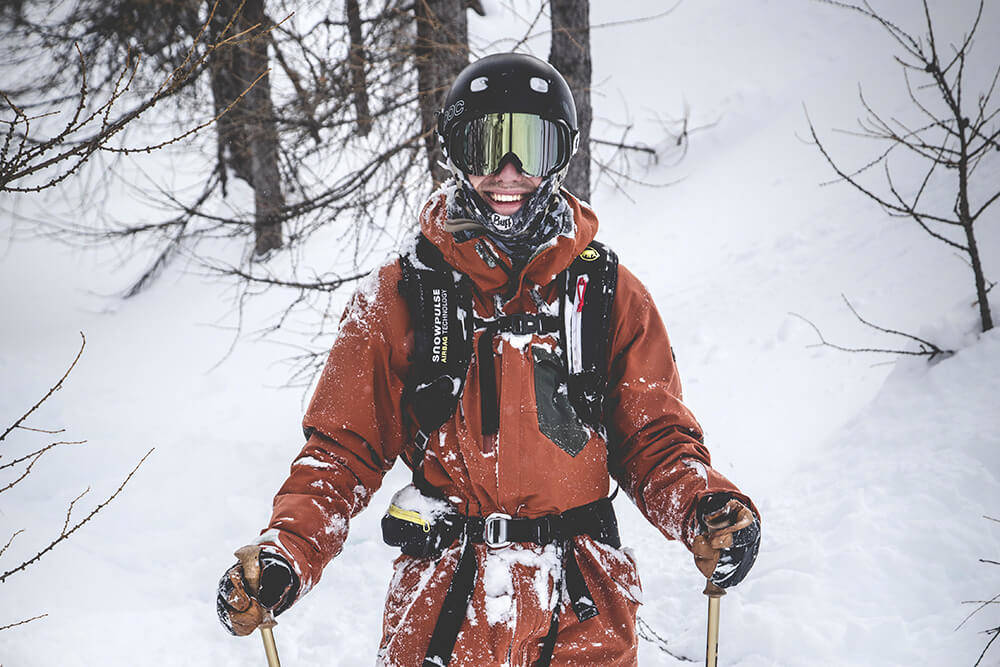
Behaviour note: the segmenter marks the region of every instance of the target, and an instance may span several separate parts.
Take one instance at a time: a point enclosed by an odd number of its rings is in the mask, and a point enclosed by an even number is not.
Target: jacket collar
[[[443,227],[447,218],[448,200],[454,190],[444,188],[434,193],[423,207],[419,219],[422,233],[438,248],[449,265],[469,277],[480,292],[487,296],[501,293],[508,302],[528,289],[549,284],[580,254],[595,237],[599,226],[595,212],[564,190],[559,194],[566,199],[573,216],[573,225],[570,232],[558,235],[538,249],[520,273],[513,275],[511,258],[486,235],[478,235],[462,242],[456,241],[455,236]]]

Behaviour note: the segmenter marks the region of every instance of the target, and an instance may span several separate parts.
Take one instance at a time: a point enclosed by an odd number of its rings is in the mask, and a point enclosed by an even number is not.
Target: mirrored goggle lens
[[[475,175],[488,175],[498,170],[506,157],[511,154],[516,158],[523,173],[529,176],[548,176],[564,166],[569,157],[571,140],[567,127],[531,114],[515,113],[494,113],[470,121],[458,130],[454,139],[451,152],[463,172]]]

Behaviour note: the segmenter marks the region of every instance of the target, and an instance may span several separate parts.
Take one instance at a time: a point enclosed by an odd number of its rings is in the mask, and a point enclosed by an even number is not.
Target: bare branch
[[[70,514],[75,503],[83,494],[71,503],[67,515],[66,523],[59,536],[43,549],[29,559],[12,569],[0,574],[0,583],[5,582],[8,577],[25,569],[37,561],[57,545],[68,538],[80,528],[88,522],[99,512],[118,496],[137,471],[142,464],[155,449],[150,449],[142,458],[121,484],[116,491],[103,502],[98,505],[83,519],[71,527],[68,527]]]
[[[63,383],[75,366],[82,354],[86,344],[86,338],[81,330],[81,347],[70,366],[62,376],[42,398],[0,436],[0,442],[2,442],[10,432],[17,428],[49,398],[53,393],[61,388]]]
[[[812,123],[808,118],[807,111],[807,120],[813,140],[824,157],[840,178],[873,200],[888,211],[908,216],[918,215],[921,220],[928,220],[948,224],[958,224],[954,221],[937,215],[918,213],[903,206],[888,201],[871,190],[863,186],[853,177],[842,170],[829,154],[819,138]]]
[[[0,626],[0,631],[8,630],[9,629],[35,621],[48,616],[48,614],[43,614],[24,620],[3,626]]]
[[[591,143],[619,148],[619,149],[628,150],[645,153],[653,156],[656,162],[659,160],[655,150],[646,146],[642,146],[634,144],[629,144],[598,139],[590,138]]]
[[[1000,635],[1000,627],[989,630],[993,635],[984,648],[977,661],[974,665],[974,667],[978,667],[986,653],[989,649],[992,644]]]
[[[906,333],[877,326],[861,317],[846,298],[841,296],[857,319],[866,325],[881,332],[904,337],[921,343],[919,351],[890,348],[861,348],[847,347],[832,343],[826,340],[820,329],[811,321],[798,313],[790,312],[789,314],[807,323],[814,331],[820,339],[818,346],[823,346],[845,352],[858,353],[874,353],[916,356],[927,356],[930,361],[941,355],[949,356],[955,352],[948,350],[944,350],[930,342]]]
[[[911,339],[930,349],[932,356],[939,354],[953,354],[952,350],[943,350],[931,342],[913,335],[895,330],[878,326],[864,319],[857,311],[849,301],[842,293],[842,299],[857,319],[866,325],[878,331]]]
[[[22,529],[18,529],[20,530],[15,531],[4,547],[0,551],[0,557],[4,554],[13,542],[16,537],[21,533],[26,532]]]
[[[58,429],[52,430],[36,428],[28,427],[22,425],[17,427],[17,429],[27,431],[40,433],[53,435],[65,432],[65,429]]]
[[[36,458],[40,456],[50,449],[60,445],[75,445],[84,444],[88,441],[83,440],[81,441],[62,441],[53,443],[49,445],[8,463],[0,466],[0,470],[1,470],[11,467],[31,458]]]
[[[636,622],[637,633],[640,638],[653,644],[659,649],[676,660],[684,662],[698,662],[694,659],[671,651],[668,647],[668,642],[660,635],[641,617],[637,617]]]

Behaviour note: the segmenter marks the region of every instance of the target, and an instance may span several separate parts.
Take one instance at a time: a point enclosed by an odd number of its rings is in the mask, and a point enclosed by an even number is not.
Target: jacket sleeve
[[[290,561],[300,580],[299,597],[317,583],[326,564],[340,552],[347,537],[349,520],[364,508],[401,452],[403,437],[401,399],[407,364],[408,312],[396,289],[400,274],[398,263],[385,267],[355,294],[342,319],[340,329],[302,423],[308,442],[291,466],[290,475],[275,496],[271,521],[258,540],[265,548],[277,550]]]
[[[690,548],[694,535],[694,510],[699,499],[709,493],[730,492],[758,513],[748,498],[711,466],[710,454],[703,443],[703,431],[692,413],[683,403],[680,380],[666,330],[648,291],[632,273],[621,266],[611,322],[609,386],[606,415],[609,439],[609,470],[648,520],[670,539],[679,539]]]

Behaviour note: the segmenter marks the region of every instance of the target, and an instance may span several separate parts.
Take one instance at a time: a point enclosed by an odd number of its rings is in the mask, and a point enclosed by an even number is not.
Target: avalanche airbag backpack
[[[416,451],[411,464],[414,487],[429,498],[441,498],[441,493],[423,478],[422,464],[429,436],[455,414],[471,362],[475,330],[482,330],[477,346],[483,435],[496,434],[499,428],[499,410],[492,345],[497,334],[558,334],[569,404],[579,420],[602,433],[603,403],[607,387],[608,345],[612,307],[617,284],[618,257],[609,249],[593,241],[556,280],[559,285],[558,316],[544,313],[502,315],[486,321],[474,316],[470,278],[448,266],[439,250],[422,235],[413,253],[401,257],[402,279],[397,287],[407,302],[414,329],[414,344],[411,369],[404,387],[403,404],[417,424]],[[448,665],[475,585],[477,567],[474,544],[482,542],[496,548],[513,542],[564,543],[564,584],[572,611],[581,622],[600,614],[576,560],[572,537],[584,534],[617,548],[621,545],[610,497],[556,515],[533,519],[516,519],[503,514],[472,518],[446,511],[432,520],[395,499],[381,522],[385,541],[416,557],[439,558],[444,548],[464,535],[464,545],[428,645],[423,665]],[[537,665],[549,665],[559,629],[559,606],[555,607]],[[574,457],[581,450],[560,446]],[[396,495],[408,493],[407,486]]]
[[[617,283],[618,258],[612,250],[594,241],[555,279],[560,285],[559,314],[508,314],[485,321],[474,316],[471,279],[449,266],[439,250],[422,234],[414,252],[401,257],[402,279],[397,286],[408,305],[414,329],[413,363],[403,392],[404,407],[409,407],[418,428],[415,440],[418,450],[414,468],[420,467],[428,436],[451,418],[457,409],[473,354],[473,331],[483,330],[477,350],[482,408],[482,434],[496,434],[499,426],[499,408],[493,359],[493,339],[498,333],[529,334],[559,334],[560,355],[565,367],[568,399],[580,420],[598,431],[602,431],[603,402],[607,387],[608,346],[611,314]]]

